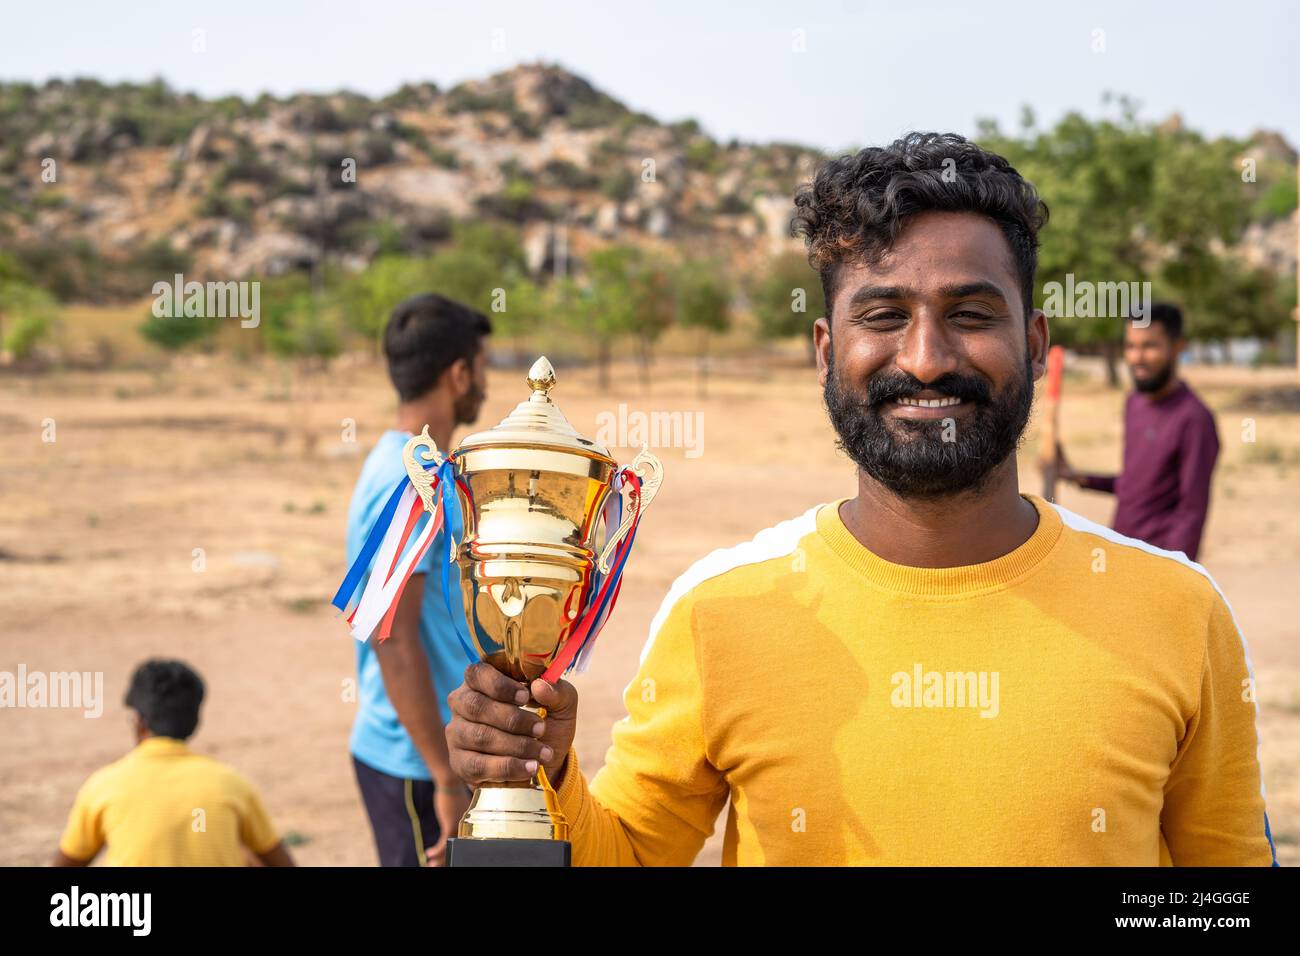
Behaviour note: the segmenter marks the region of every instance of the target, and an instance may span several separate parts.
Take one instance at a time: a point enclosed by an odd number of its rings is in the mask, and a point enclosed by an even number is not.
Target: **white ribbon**
[[[419,500],[416,489],[409,485],[404,492],[374,562],[364,591],[353,619],[352,636],[363,643],[369,639],[392,605],[416,560],[426,549],[435,527],[434,521],[430,518],[420,535],[414,540],[391,575],[385,581],[385,570],[391,566],[413,505]]]

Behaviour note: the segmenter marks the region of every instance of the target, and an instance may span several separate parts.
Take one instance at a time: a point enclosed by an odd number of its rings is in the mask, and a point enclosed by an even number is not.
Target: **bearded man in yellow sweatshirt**
[[[829,315],[813,324],[820,382],[842,448],[858,467],[857,496],[820,506],[700,560],[675,582],[655,618],[603,767],[588,784],[572,747],[578,695],[571,683],[534,681],[530,692],[550,712],[543,721],[517,707],[531,689],[480,663],[451,697],[447,736],[453,770],[467,782],[524,780],[543,763],[569,823],[575,865],[687,865],[693,860],[729,802],[722,862],[729,865],[1268,865],[1276,862],[1262,794],[1251,661],[1227,600],[1203,567],[1019,491],[1015,454],[1050,343],[1047,320],[1032,304],[1038,235],[1048,213],[1033,187],[1002,158],[952,134],[916,134],[827,163],[796,197],[796,223],[823,284]]]

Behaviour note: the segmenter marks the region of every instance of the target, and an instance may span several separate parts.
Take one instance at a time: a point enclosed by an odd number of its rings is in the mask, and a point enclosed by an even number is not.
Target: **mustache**
[[[992,395],[987,383],[980,377],[949,372],[926,384],[907,372],[894,373],[878,373],[868,380],[866,390],[866,405],[872,406],[902,398],[910,398],[922,391],[929,390],[939,393],[942,397],[955,397],[964,402],[990,403]]]

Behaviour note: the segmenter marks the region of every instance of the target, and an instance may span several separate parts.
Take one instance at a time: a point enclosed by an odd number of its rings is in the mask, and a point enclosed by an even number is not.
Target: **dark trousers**
[[[434,808],[435,785],[431,780],[405,779],[388,775],[361,762],[354,755],[353,764],[364,805],[370,821],[381,866],[427,866],[425,850],[435,845],[441,834]]]

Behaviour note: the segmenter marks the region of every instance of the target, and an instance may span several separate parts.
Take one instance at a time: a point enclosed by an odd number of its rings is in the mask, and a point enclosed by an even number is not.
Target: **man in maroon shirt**
[[[1071,469],[1061,451],[1057,475],[1083,488],[1114,493],[1118,499],[1113,528],[1118,532],[1168,550],[1184,552],[1189,559],[1196,560],[1208,509],[1211,479],[1220,446],[1212,413],[1177,375],[1177,363],[1184,346],[1181,311],[1171,304],[1153,304],[1148,325],[1141,327],[1129,318],[1125,328],[1124,354],[1136,387],[1125,406],[1125,435],[1122,473],[1116,476],[1082,474]]]

